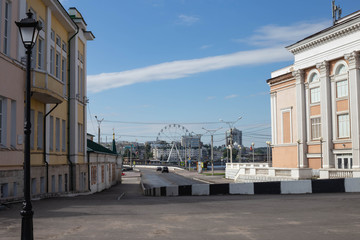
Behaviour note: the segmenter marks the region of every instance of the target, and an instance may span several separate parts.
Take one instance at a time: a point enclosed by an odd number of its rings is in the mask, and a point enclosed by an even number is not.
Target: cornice
[[[324,35],[317,38],[313,40],[309,40],[309,41],[302,44],[301,43],[295,44],[292,46],[287,47],[288,51],[295,55],[302,52],[315,47],[321,45],[339,38],[357,31],[359,31],[360,27],[360,22],[345,27],[328,34]]]

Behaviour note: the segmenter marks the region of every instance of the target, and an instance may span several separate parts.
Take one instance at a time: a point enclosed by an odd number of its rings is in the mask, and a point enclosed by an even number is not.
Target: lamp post
[[[269,166],[269,164],[270,160],[269,162],[270,158],[270,154],[271,150],[270,152],[271,147],[270,149],[271,142],[270,141],[266,141],[267,147],[267,162]]]
[[[321,164],[320,168],[323,168],[323,158],[322,149],[323,139],[321,136],[319,140],[320,142],[320,150],[321,160]]]
[[[221,128],[216,129],[214,130],[210,130],[203,128],[203,129],[211,134],[211,159],[212,171],[212,175],[214,175],[214,170],[213,155],[213,136],[215,132],[221,129]]]
[[[243,162],[242,161],[242,153],[241,150],[242,152],[242,147],[243,146],[239,145],[239,163]]]
[[[21,212],[22,219],[21,232],[21,239],[25,240],[26,239],[33,240],[33,213],[30,195],[30,145],[31,123],[30,111],[31,91],[30,73],[31,63],[31,57],[32,49],[36,42],[39,32],[43,28],[39,22],[32,18],[32,13],[30,11],[26,13],[27,17],[23,19],[19,22],[15,22],[19,29],[20,35],[25,48],[26,48],[27,59],[26,68],[26,83],[25,116],[25,120],[24,133],[25,137],[24,150],[24,199],[23,206]]]
[[[235,123],[237,123],[241,118],[242,120],[242,117],[238,117],[235,121],[225,121],[221,119],[218,120],[221,122],[223,122],[229,125],[230,131],[230,139],[228,147],[229,150],[230,148],[230,160],[232,164],[232,154],[233,140],[233,136],[232,131],[234,127]],[[227,135],[226,137],[226,145],[227,143]]]
[[[254,162],[254,147],[255,143],[253,142],[250,144],[252,145],[253,155],[253,164]]]
[[[98,125],[98,143],[100,146],[100,126],[101,124],[104,119],[103,117],[100,121],[97,116],[94,117],[96,118]]]

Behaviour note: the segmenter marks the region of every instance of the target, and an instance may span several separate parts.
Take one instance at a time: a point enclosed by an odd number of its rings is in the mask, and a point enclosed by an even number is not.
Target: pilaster
[[[359,93],[360,95],[359,71],[359,67],[360,63],[359,58],[359,52],[354,52],[345,55],[345,59],[348,61],[349,65],[349,80],[348,78],[349,84],[349,92],[350,114],[350,119],[351,133],[350,133],[352,141],[353,168],[360,168],[360,159],[359,161],[360,153],[360,134],[359,136],[360,130],[360,125],[359,121],[360,117],[360,106],[359,102],[360,98]]]
[[[306,113],[305,96],[304,75],[304,71],[302,70],[297,70],[292,73],[296,80],[296,98],[297,120],[296,118],[297,126],[297,130],[298,140],[300,144],[298,144],[298,157],[299,157],[298,161],[300,165],[300,168],[306,168],[308,165],[308,163],[306,155],[306,148],[307,150],[306,141],[307,137],[306,136]]]
[[[322,161],[323,165],[322,168],[330,168],[334,167],[334,157],[332,153],[333,146],[332,139],[332,133],[331,100],[331,93],[329,71],[329,64],[326,60],[316,65],[319,70],[320,74],[320,91],[321,97],[320,95],[321,121],[322,141]]]

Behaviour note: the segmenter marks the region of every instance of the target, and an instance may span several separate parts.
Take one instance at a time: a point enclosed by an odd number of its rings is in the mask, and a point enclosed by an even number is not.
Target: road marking
[[[121,194],[117,199],[118,200],[120,200],[125,194],[125,192]]]

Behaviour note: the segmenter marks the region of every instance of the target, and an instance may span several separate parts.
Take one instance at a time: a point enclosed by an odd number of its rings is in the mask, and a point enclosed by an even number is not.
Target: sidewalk
[[[211,174],[213,172],[209,171],[204,171],[203,174],[200,174],[196,171],[191,171],[179,169],[173,169],[175,170],[171,172],[173,172],[184,177],[192,179],[210,184],[230,183],[234,183],[234,181],[230,179],[226,179],[225,176],[225,171],[223,170],[216,170],[215,169],[213,177]],[[221,174],[222,175],[217,175],[217,174]]]

